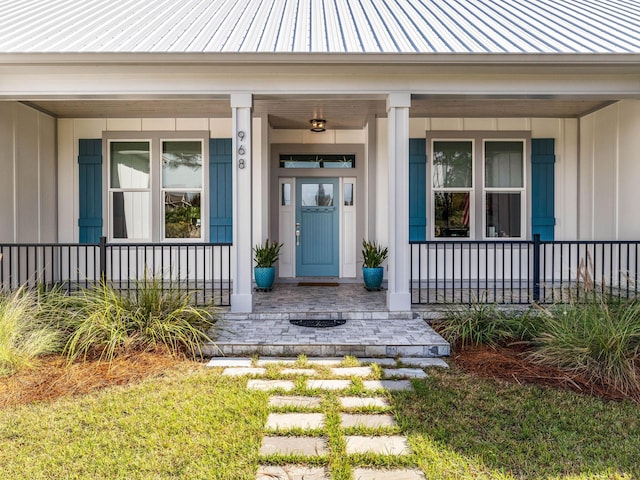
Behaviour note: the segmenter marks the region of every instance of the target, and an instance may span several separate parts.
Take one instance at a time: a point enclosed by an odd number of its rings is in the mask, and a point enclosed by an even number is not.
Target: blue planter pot
[[[262,289],[271,289],[274,282],[275,276],[275,267],[254,267],[254,275],[257,288]]]
[[[377,267],[371,268],[367,267],[363,267],[363,279],[367,290],[380,290],[382,284],[384,271],[384,267]]]

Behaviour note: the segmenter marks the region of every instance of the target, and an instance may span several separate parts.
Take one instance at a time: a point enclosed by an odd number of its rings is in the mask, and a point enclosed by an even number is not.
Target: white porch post
[[[234,261],[236,274],[233,283],[233,291],[231,297],[231,311],[235,313],[252,312],[252,306],[252,147],[252,95],[248,93],[231,94],[232,119],[233,171],[233,241],[235,249],[235,256]]]
[[[388,128],[389,203],[389,249],[387,306],[390,311],[411,311],[410,278],[409,215],[409,110],[411,103],[411,97],[409,93],[390,93],[387,98]]]

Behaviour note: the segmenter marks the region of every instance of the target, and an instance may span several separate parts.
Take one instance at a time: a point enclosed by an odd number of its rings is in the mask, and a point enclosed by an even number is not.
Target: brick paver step
[[[285,436],[265,436],[260,450],[260,455],[271,455],[275,454],[286,455],[317,456],[325,455],[328,451],[327,440],[323,438],[315,437]]]

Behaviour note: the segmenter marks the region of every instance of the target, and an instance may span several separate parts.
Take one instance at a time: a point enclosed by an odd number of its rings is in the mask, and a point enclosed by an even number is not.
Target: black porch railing
[[[99,244],[72,244],[45,243],[35,244],[0,244],[0,288],[4,290],[14,290],[20,287],[49,289],[57,287],[69,292],[90,287],[103,279],[114,288],[125,291],[135,291],[139,281],[153,278],[161,281],[162,287],[186,291],[192,294],[195,304],[225,306],[230,305],[231,279],[231,243],[107,243],[103,237]]]
[[[613,296],[629,298],[638,296],[638,253],[640,241],[540,241],[537,234],[532,241],[463,241],[443,240],[411,242],[411,291],[413,304],[431,304],[485,302],[511,304],[549,303],[577,299],[587,291],[596,291]]]

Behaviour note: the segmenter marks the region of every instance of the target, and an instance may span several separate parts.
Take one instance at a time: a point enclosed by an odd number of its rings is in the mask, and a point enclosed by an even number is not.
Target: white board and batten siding
[[[638,218],[638,207],[640,203],[640,100],[623,100],[580,119],[580,195],[579,200],[580,238],[587,239],[616,240],[631,240],[640,239],[640,222]]]

